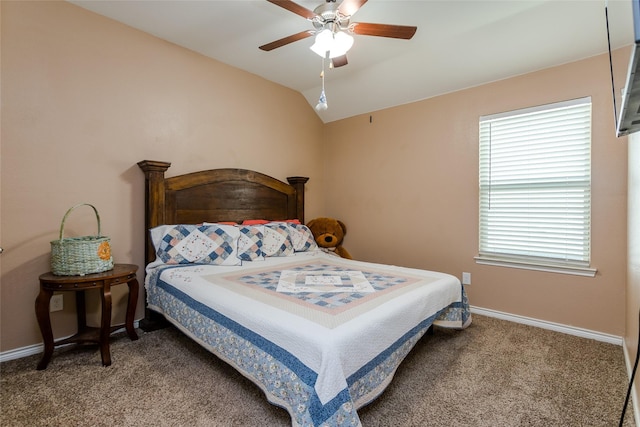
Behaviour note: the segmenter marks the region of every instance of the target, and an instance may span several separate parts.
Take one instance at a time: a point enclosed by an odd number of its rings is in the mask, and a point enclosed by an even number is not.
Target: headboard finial
[[[159,161],[148,160],[144,160],[137,163],[140,168],[147,174],[150,172],[164,172],[171,166],[171,162]]]

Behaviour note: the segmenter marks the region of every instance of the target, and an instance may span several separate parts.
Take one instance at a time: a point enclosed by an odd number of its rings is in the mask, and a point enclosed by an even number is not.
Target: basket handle
[[[98,237],[102,236],[101,235],[101,233],[100,218],[97,210],[93,205],[86,203],[80,203],[70,208],[65,214],[62,221],[60,229],[60,233],[59,240],[63,240],[63,234],[65,222],[67,218],[68,215],[75,209],[82,206],[90,206],[94,211],[97,219],[98,231]]]

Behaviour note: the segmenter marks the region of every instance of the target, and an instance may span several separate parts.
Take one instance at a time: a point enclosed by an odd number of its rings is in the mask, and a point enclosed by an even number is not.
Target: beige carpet
[[[364,426],[617,426],[626,392],[627,378],[621,347],[476,315],[472,326],[464,331],[436,330],[434,335],[424,337],[404,361],[390,386],[378,400],[359,411]],[[259,389],[227,365],[172,328],[150,333],[141,333],[138,341],[132,342],[123,333],[111,339],[112,367],[101,367],[99,352],[96,346],[73,346],[57,349],[46,371],[35,371],[39,355],[0,364],[0,426],[290,426],[290,419],[286,411],[269,404]],[[632,410],[628,407],[624,426],[634,426]]]

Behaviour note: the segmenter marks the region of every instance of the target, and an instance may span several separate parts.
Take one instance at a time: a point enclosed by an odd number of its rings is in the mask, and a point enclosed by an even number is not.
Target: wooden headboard
[[[149,236],[148,230],[159,225],[170,224],[192,224],[227,221],[240,222],[247,219],[260,219],[273,220],[298,219],[304,223],[304,185],[308,181],[308,177],[287,177],[288,184],[258,172],[240,169],[216,169],[195,172],[165,179],[164,174],[172,164],[168,162],[145,160],[137,163],[145,174],[145,231],[147,235],[145,251],[146,262],[150,264],[155,258],[155,252]]]

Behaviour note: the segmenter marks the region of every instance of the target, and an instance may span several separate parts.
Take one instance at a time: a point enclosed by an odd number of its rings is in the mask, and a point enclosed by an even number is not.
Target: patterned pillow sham
[[[297,223],[287,222],[286,225],[292,241],[295,252],[303,252],[318,249],[317,244],[311,231],[307,226],[298,222]]]
[[[239,229],[239,234],[238,244],[237,248],[238,256],[242,261],[259,261],[264,260],[264,254],[262,249],[264,234],[264,227],[261,225],[240,225],[236,223],[232,223]],[[208,225],[231,224],[231,223],[210,223],[206,222],[202,224],[208,226]]]
[[[294,250],[293,245],[287,224],[283,223],[272,222],[264,225],[264,235],[262,249],[265,257],[279,257],[290,256],[294,254]]]
[[[253,226],[243,225],[238,227],[240,232],[240,236],[238,242],[238,255],[241,260],[246,261],[259,261],[264,260],[264,254],[262,249],[264,236],[264,226]]]
[[[259,220],[245,220],[241,225],[237,225],[240,232],[237,249],[239,258],[244,261],[260,261],[267,257],[275,257],[290,256],[297,252],[303,252],[317,249],[317,245],[310,229],[298,220],[275,221]],[[210,223],[204,222],[204,226],[223,224],[227,223]]]
[[[238,256],[237,248],[240,232],[236,226],[219,224],[211,225],[193,225],[182,224],[178,225],[166,225],[157,227],[151,230],[151,234],[158,260],[165,264],[191,264],[238,265],[242,262]]]

